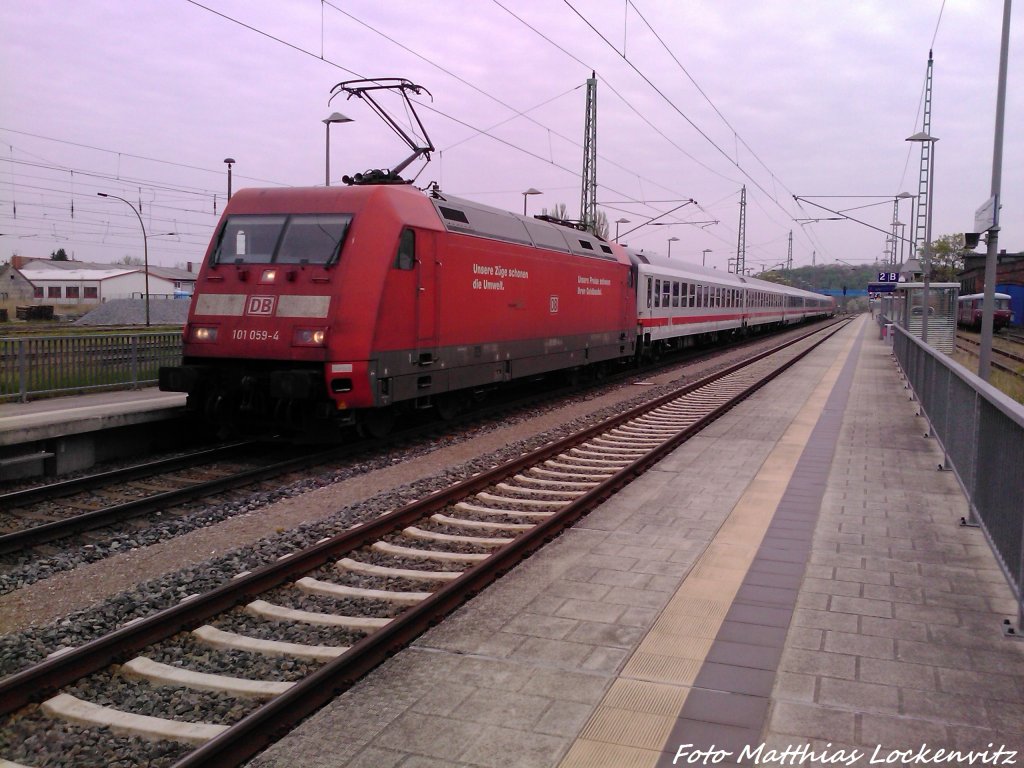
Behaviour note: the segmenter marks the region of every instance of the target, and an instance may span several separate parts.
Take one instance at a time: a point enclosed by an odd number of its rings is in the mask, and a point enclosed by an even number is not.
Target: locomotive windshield
[[[213,259],[213,263],[256,264],[277,263],[326,265],[336,260],[352,218],[349,214],[328,214],[294,215],[272,214],[268,215],[231,215],[223,227]]]

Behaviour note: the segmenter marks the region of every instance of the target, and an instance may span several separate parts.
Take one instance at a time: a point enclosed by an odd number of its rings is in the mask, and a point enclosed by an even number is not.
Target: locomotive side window
[[[400,238],[394,266],[399,269],[408,270],[412,270],[415,265],[415,232],[411,229],[406,228],[402,232]]]

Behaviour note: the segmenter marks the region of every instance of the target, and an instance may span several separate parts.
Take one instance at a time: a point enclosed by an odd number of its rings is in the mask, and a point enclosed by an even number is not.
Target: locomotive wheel
[[[363,414],[359,424],[359,430],[364,436],[377,439],[385,437],[392,431],[396,421],[396,414],[392,407],[371,410]]]

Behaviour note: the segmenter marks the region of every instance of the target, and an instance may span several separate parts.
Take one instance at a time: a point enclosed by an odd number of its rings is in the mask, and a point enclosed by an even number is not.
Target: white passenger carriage
[[[835,302],[831,297],[779,284],[671,260],[630,250],[629,254],[637,272],[637,313],[641,348],[653,353],[678,348],[720,336],[746,334],[834,314]]]

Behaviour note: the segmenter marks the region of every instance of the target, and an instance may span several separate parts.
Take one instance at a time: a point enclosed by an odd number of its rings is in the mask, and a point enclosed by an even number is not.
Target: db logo
[[[272,315],[275,307],[276,297],[272,296],[250,296],[248,299],[246,314],[251,315]]]
[[[549,311],[552,315],[558,313],[559,309],[559,298],[556,294],[549,297]]]

